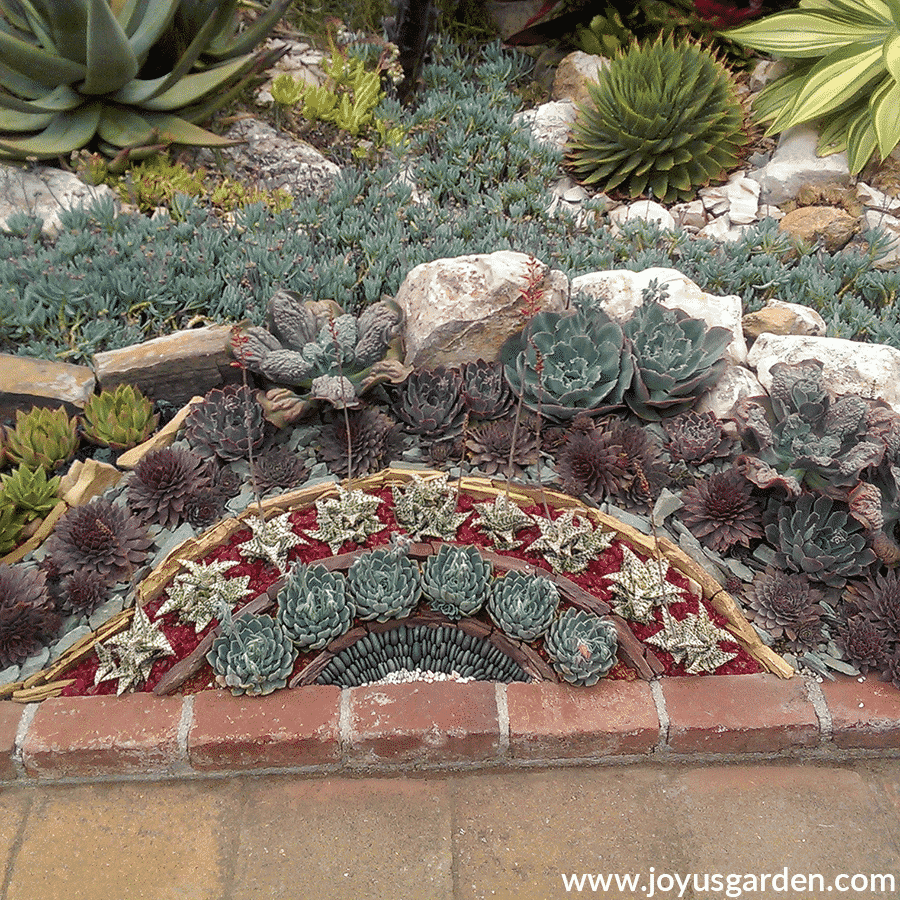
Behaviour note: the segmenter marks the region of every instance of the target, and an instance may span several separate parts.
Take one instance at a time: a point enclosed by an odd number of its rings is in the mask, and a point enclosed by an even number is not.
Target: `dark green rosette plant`
[[[232,143],[196,125],[232,99],[255,72],[271,65],[286,49],[251,52],[277,22],[290,0],[280,0],[245,34],[237,37],[234,24],[235,0],[213,3],[208,0],[130,0],[112,5],[105,0],[0,0],[0,155],[9,158],[54,158],[84,147],[95,140],[100,150],[113,157],[125,150],[148,150],[170,144],[221,146]],[[182,31],[185,47],[177,59],[165,60],[173,45],[171,38],[173,24]]]
[[[616,57],[597,82],[587,82],[590,100],[581,105],[568,146],[568,159],[575,178],[606,191],[620,188],[633,197],[649,193],[665,202],[693,198],[697,188],[736,166],[740,150],[746,142],[743,126],[743,111],[729,72],[710,52],[690,42],[675,43],[671,38],[633,47]]]
[[[278,620],[288,636],[300,650],[314,650],[323,648],[329,641],[345,633],[349,628],[355,612],[352,602],[347,598],[346,579],[341,573],[328,571],[323,565],[307,565],[300,563],[293,568],[277,596]]]
[[[780,12],[726,33],[728,39],[751,48],[797,62],[787,73],[765,87],[753,101],[756,118],[769,123],[768,134],[777,134],[790,127],[815,120],[821,122],[817,152],[823,156],[846,149],[851,175],[861,172],[876,150],[884,161],[900,141],[900,14],[900,4],[892,0],[804,0],[799,9]]]
[[[350,566],[347,576],[348,590],[359,618],[363,620],[375,620],[380,622],[407,617],[415,609],[421,597],[421,579],[418,567],[405,555],[396,549],[378,548],[362,555]]]
[[[579,414],[600,415],[620,408],[634,374],[634,364],[621,327],[600,309],[587,313],[580,310],[574,313],[538,312],[528,323],[521,333],[508,339],[501,348],[499,356],[514,394],[521,396],[525,406],[555,421],[564,423]]]
[[[726,366],[724,353],[733,336],[729,329],[717,326],[710,329],[702,319],[692,318],[679,309],[669,309],[656,302],[644,302],[624,325],[624,333],[630,342],[634,361],[634,378],[624,398],[629,408],[642,419],[653,421],[685,412],[695,405],[699,397],[719,380]]]
[[[297,650],[278,622],[272,616],[245,614],[232,621],[229,613],[223,617],[222,633],[215,639],[206,658],[216,674],[216,682],[221,686],[230,688],[233,695],[265,695],[285,687],[297,656]]]
[[[805,573],[811,578],[832,587],[843,587],[848,578],[863,574],[876,559],[876,555],[869,546],[861,525],[851,517],[847,506],[827,497],[804,493],[797,500],[795,505],[785,504],[779,509],[777,521],[766,526],[766,538],[777,549],[776,564],[783,569]]]
[[[436,554],[426,559],[423,577],[423,591],[435,611],[442,613],[454,622],[465,616],[474,615],[481,607],[486,599],[492,575],[491,565],[484,559],[475,547],[450,544],[443,544]]]
[[[510,636],[526,642],[532,641],[544,634],[555,617],[559,602],[558,588],[547,577],[524,574],[520,572],[511,571],[493,582],[487,601],[487,610],[494,623]]]
[[[545,639],[545,648],[555,669],[569,684],[593,686],[615,666],[618,641],[616,627],[612,622],[587,611],[570,608],[560,615],[551,625]]]

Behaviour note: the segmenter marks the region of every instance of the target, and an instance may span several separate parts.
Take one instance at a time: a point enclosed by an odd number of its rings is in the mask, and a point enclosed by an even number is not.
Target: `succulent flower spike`
[[[1,0],[0,11],[7,24],[0,32],[0,55],[3,61],[0,97],[0,156],[19,158],[54,158],[95,142],[108,156],[116,156],[121,150],[171,144],[222,146],[232,143],[196,125],[230,100],[257,70],[269,66],[287,50],[251,52],[280,18],[290,0],[279,0],[243,37],[233,34],[235,0],[213,4],[206,0],[163,0],[110,4],[109,0],[43,0],[39,3]],[[184,50],[177,59],[165,60],[172,47],[171,34],[173,26],[184,30]]]
[[[149,437],[155,430],[159,420],[158,415],[154,415],[152,403],[139,390],[128,384],[121,384],[112,390],[106,390],[91,396],[85,405],[82,421],[82,431],[90,443],[122,450],[137,446]]]

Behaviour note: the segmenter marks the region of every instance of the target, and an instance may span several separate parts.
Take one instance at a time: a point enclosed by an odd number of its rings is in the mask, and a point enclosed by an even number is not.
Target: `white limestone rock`
[[[867,208],[879,211],[888,212],[892,212],[900,210],[900,198],[893,197],[862,182],[856,184],[856,191],[857,197]]]
[[[900,350],[885,345],[856,342],[844,339],[797,335],[778,335],[763,333],[755,342],[748,355],[748,364],[756,370],[757,378],[767,390],[772,384],[771,369],[776,363],[783,362],[790,364],[809,359],[819,360],[824,364],[823,376],[827,388],[837,394],[853,394],[867,398],[883,400],[900,413]]]
[[[42,166],[31,169],[25,169],[18,166],[0,164],[0,229],[8,232],[7,219],[13,214],[23,212],[43,218],[42,233],[47,238],[55,238],[61,230],[59,214],[62,210],[89,206],[100,199],[108,198],[112,200],[118,210],[122,207],[117,195],[106,185],[93,186],[85,184],[76,175],[55,168]]]
[[[561,100],[546,103],[533,109],[524,111],[513,116],[513,123],[530,129],[532,136],[536,142],[551,145],[562,152],[577,114],[576,104],[570,100]]]
[[[729,329],[734,336],[726,350],[726,358],[735,364],[745,364],[747,357],[741,322],[742,304],[740,297],[734,296],[721,297],[704,292],[692,281],[673,268],[651,268],[638,272],[615,270],[591,273],[571,279],[572,294],[583,293],[595,299],[610,317],[621,323],[627,320],[642,303],[642,291],[655,279],[660,287],[665,287],[669,296],[662,304],[667,307],[680,309],[692,317],[703,319],[709,327],[722,326]]]
[[[728,201],[728,218],[733,225],[749,224],[756,221],[758,213],[760,189],[759,183],[747,177],[743,173],[739,173],[730,179],[723,189],[725,196]]]
[[[416,366],[455,365],[480,358],[493,361],[505,340],[523,328],[522,294],[531,257],[525,254],[509,251],[499,251],[491,254],[471,255],[421,264],[408,273],[395,298],[405,314],[406,365]],[[543,272],[541,309],[552,311],[565,310],[568,300],[568,279],[563,273],[540,264]]]
[[[796,197],[802,185],[836,181],[848,184],[850,177],[846,153],[842,152],[822,157],[816,155],[818,134],[814,127],[801,124],[782,133],[771,161],[761,169],[749,173],[749,177],[759,182],[761,189],[760,198],[763,203],[780,204]]]
[[[766,395],[765,389],[751,370],[741,365],[729,364],[721,377],[714,387],[700,398],[694,410],[701,412],[712,411],[719,419],[727,420],[736,404],[746,398]]]
[[[620,227],[629,221],[640,219],[660,225],[663,229],[674,230],[675,226],[675,219],[667,209],[655,201],[647,200],[639,200],[624,206],[617,207],[609,213],[610,224],[614,227]]]

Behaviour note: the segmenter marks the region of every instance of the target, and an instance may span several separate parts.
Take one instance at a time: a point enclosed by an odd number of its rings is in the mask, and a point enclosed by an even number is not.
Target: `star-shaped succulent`
[[[666,580],[669,564],[667,559],[652,557],[643,562],[626,545],[623,549],[623,562],[619,571],[603,576],[614,582],[612,603],[616,613],[627,619],[645,624],[653,621],[653,607],[683,600],[680,590]]]
[[[445,472],[441,476],[426,480],[417,475],[405,486],[393,488],[394,512],[397,521],[415,541],[429,537],[445,540],[454,540],[458,527],[468,518],[468,513],[457,513],[458,492],[449,482],[449,475]]]
[[[508,550],[518,548],[523,543],[515,538],[515,532],[535,524],[534,518],[526,513],[516,504],[511,501],[503,494],[498,494],[492,503],[482,503],[477,505],[474,526],[489,535],[499,549]]]
[[[282,574],[287,570],[287,556],[292,548],[304,542],[304,537],[294,532],[290,520],[290,512],[267,520],[259,516],[251,516],[246,520],[254,535],[250,540],[239,546],[239,552],[243,557],[266,559]]]
[[[105,644],[97,644],[96,650],[100,663],[95,678],[95,685],[105,680],[118,679],[117,695],[146,681],[149,676],[153,663],[161,656],[173,655],[174,651],[156,622],[151,622],[143,609],[138,606],[128,630],[110,638]]]
[[[734,641],[733,635],[715,625],[704,606],[700,604],[698,615],[691,614],[682,620],[676,620],[665,606],[662,610],[663,629],[650,637],[646,638],[647,642],[669,652],[677,663],[684,663],[686,672],[693,675],[702,672],[712,673],[719,667],[735,657],[736,653],[725,650],[720,646],[720,641]]]
[[[328,544],[332,554],[336,554],[345,542],[352,541],[359,545],[365,544],[369,536],[383,529],[385,525],[378,519],[377,510],[382,501],[379,497],[366,493],[361,490],[348,490],[339,486],[337,497],[324,498],[316,501],[317,515],[317,530],[308,532],[310,537]]]
[[[610,546],[614,537],[612,533],[603,532],[586,521],[575,519],[575,510],[567,510],[556,520],[540,517],[537,522],[541,535],[531,543],[527,550],[543,556],[550,564],[554,571],[559,572],[577,573],[585,570],[598,554]]]
[[[229,559],[207,563],[183,559],[179,563],[189,571],[178,573],[168,591],[168,597],[159,609],[157,617],[178,610],[181,623],[194,623],[196,633],[201,633],[218,614],[223,602],[230,608],[249,593],[249,576],[228,577],[224,574],[238,563]]]

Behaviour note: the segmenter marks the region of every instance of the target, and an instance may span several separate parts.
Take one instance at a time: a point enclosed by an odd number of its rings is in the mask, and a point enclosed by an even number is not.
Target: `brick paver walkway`
[[[671,873],[820,873],[829,887],[837,874],[891,873],[900,887],[900,761],[868,759],[833,765],[791,763],[685,766],[670,764],[371,778],[278,775],[144,782],[14,785],[0,789],[0,851],[4,873],[2,900],[280,900],[547,900],[565,896],[561,873],[639,873],[643,880],[638,891],[582,891],[582,896],[617,898],[648,897],[650,867],[656,876]],[[896,897],[900,893],[773,891],[741,895],[796,900],[817,897]],[[695,892],[691,886],[682,897],[721,900],[725,892]],[[677,890],[654,892],[653,897],[678,897]]]

